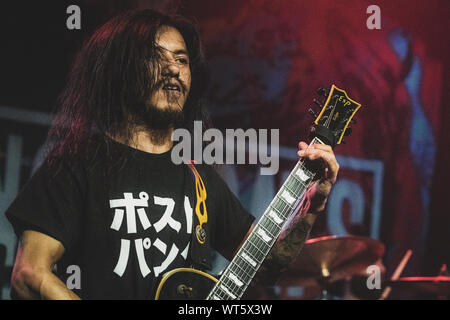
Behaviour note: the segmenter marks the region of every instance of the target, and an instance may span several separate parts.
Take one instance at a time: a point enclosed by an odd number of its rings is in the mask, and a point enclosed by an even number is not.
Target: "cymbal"
[[[450,276],[437,276],[435,277],[403,277],[396,280],[390,281],[389,284],[393,288],[397,288],[406,289],[412,291],[416,293],[449,296],[450,294]]]
[[[322,277],[328,277],[333,281],[364,272],[369,265],[373,264],[383,256],[386,247],[380,242],[370,238],[350,235],[348,236],[328,236],[310,239],[305,244],[297,259],[292,263],[282,278],[286,279],[291,279],[295,278],[300,281],[309,279],[318,279]]]

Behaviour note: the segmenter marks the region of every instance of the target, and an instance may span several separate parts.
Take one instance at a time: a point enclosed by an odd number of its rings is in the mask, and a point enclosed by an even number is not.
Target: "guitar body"
[[[195,269],[187,268],[178,268],[166,273],[163,277],[157,289],[155,300],[204,300],[208,295],[218,280],[212,276],[204,272]]]

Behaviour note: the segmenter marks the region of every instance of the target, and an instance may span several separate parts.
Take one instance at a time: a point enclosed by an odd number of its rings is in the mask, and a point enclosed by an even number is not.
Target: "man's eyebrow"
[[[189,57],[189,53],[184,49],[180,49],[173,51],[170,50],[161,46],[157,46],[158,49],[161,50],[170,52],[176,55],[180,55],[181,54],[188,55]]]
[[[183,49],[180,49],[173,52],[173,53],[178,55],[179,54],[183,54],[188,55],[188,52],[187,51]]]

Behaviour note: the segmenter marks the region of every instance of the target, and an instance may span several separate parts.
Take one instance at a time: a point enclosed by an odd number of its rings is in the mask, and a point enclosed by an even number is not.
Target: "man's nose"
[[[175,77],[179,76],[180,70],[180,69],[176,61],[171,60],[169,61],[165,61],[164,65],[163,66],[162,75],[165,76],[170,76]]]

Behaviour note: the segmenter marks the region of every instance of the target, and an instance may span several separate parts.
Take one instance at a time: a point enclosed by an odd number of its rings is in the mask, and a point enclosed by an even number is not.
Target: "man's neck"
[[[173,144],[171,137],[173,132],[173,128],[170,128],[166,130],[142,130],[138,129],[133,132],[132,137],[130,141],[126,141],[125,139],[118,137],[112,138],[119,142],[127,145],[133,148],[146,152],[155,154],[159,154],[164,153],[168,151],[172,148]]]

